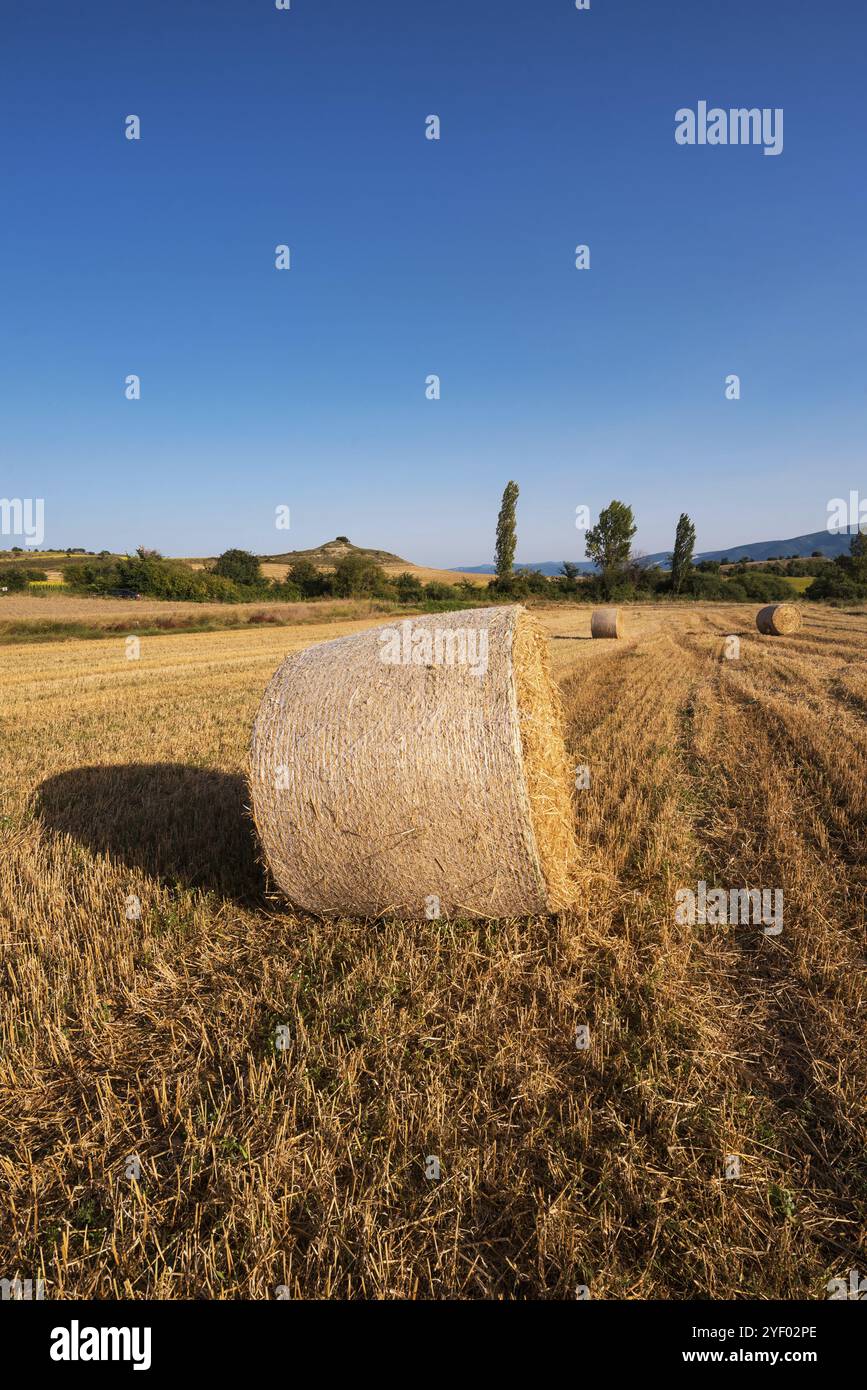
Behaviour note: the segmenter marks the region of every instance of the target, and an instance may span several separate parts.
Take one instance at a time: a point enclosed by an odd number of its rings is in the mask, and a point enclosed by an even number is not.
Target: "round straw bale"
[[[788,603],[764,606],[756,615],[756,624],[759,632],[765,635],[785,635],[798,631],[803,623],[800,611],[794,604]]]
[[[271,876],[291,903],[312,912],[371,918],[387,913],[412,919],[459,915],[498,917],[556,912],[576,900],[573,781],[563,739],[559,698],[550,676],[545,634],[521,606],[501,606],[417,617],[323,643],[289,655],[272,678],[260,706],[251,738],[250,785],[253,815]]]
[[[620,610],[615,607],[603,607],[593,611],[591,618],[591,634],[593,638],[618,638],[621,634],[621,625]]]

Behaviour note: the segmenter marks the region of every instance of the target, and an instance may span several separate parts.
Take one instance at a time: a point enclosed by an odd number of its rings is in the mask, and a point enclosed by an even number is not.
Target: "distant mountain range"
[[[699,553],[694,556],[694,560],[737,561],[744,559],[759,561],[796,556],[807,559],[816,552],[827,558],[833,558],[848,551],[855,527],[848,531],[830,532],[826,530],[783,540],[762,541]],[[562,561],[546,561],[535,564],[516,564],[515,569],[533,569],[548,575],[561,573]],[[642,564],[649,566],[655,564],[666,566],[669,560],[670,550],[642,557]],[[463,566],[454,572],[482,574],[495,574],[494,564]],[[588,561],[574,561],[580,571],[591,572],[595,567]]]

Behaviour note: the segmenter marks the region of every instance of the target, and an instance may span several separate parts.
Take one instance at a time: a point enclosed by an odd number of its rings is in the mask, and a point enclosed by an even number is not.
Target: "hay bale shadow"
[[[249,813],[246,782],[242,776],[180,764],[157,764],[86,766],[51,776],[35,790],[34,813],[46,828],[71,837],[90,850],[159,879],[163,884],[212,891],[241,903],[264,898],[264,876],[257,860],[255,833]]]

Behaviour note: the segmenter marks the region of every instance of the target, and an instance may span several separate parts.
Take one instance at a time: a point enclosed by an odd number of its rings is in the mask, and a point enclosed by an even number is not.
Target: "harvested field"
[[[270,602],[264,600],[250,604],[229,604],[222,602],[199,602],[145,598],[140,599],[108,598],[53,593],[44,597],[21,593],[5,596],[0,603],[0,621],[54,619],[73,622],[117,620],[125,624],[157,617],[194,617],[200,615],[214,617],[253,607],[276,612],[282,619],[301,621],[309,620],[331,621],[342,616],[355,616],[357,610],[370,611],[370,602],[360,599],[329,599],[325,601],[291,602]]]
[[[455,586],[465,582],[486,590],[494,576],[486,573],[482,574],[450,570],[446,570],[413,564],[401,565],[386,563],[382,567],[390,577],[395,577],[404,571],[414,575],[423,583],[437,582]]]
[[[183,632],[264,626],[330,625],[338,621],[364,618],[382,622],[389,613],[414,611],[393,601],[363,598],[334,598],[289,602],[264,599],[237,603],[148,599],[101,598],[47,590],[40,593],[5,594],[0,602],[0,645],[88,638],[145,632],[156,636],[161,631]],[[485,594],[480,589],[478,600],[484,602]]]
[[[141,631],[158,634],[159,630],[183,632],[192,628],[215,629],[266,625],[286,627],[305,626],[328,629],[324,637],[311,637],[307,640],[326,640],[335,621],[362,619],[380,621],[395,608],[394,604],[365,599],[333,599],[303,602],[206,603],[150,599],[132,600],[56,594],[38,596],[31,593],[5,596],[0,604],[0,644],[131,635]]]
[[[253,718],[268,680],[286,652],[384,620],[142,638],[140,660],[126,660],[123,639],[2,647],[0,673],[3,750],[0,813],[0,1183],[0,1264],[8,1277],[44,1277],[48,1297],[267,1298],[282,1284],[293,1297],[572,1297],[581,1283],[597,1298],[824,1298],[826,1280],[866,1266],[864,931],[867,914],[867,614],[806,606],[804,627],[792,637],[761,638],[750,605],[630,606],[626,639],[591,642],[589,607],[542,611],[566,710],[568,749],[590,780],[577,794],[579,847],[590,878],[586,904],[556,919],[321,924],[269,898],[244,810],[246,753]],[[774,937],[755,925],[678,925],[675,893],[699,883],[784,890],[784,930]],[[425,1177],[429,1156],[442,1165],[438,1180]],[[589,1026],[589,1047],[575,1047],[579,1026]]]
[[[489,574],[475,574],[422,566],[407,562],[403,563],[385,562],[380,566],[391,579],[403,573],[410,573],[423,583],[437,582],[454,586],[466,581],[482,589],[487,588],[493,576]],[[282,581],[286,578],[289,567],[286,563],[265,561],[261,566],[264,577]],[[334,566],[320,565],[319,568],[325,571],[333,570]],[[193,568],[200,568],[203,562],[195,562]]]

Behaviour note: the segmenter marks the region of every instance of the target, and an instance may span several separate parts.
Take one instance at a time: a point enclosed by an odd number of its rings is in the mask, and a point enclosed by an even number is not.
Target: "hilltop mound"
[[[271,563],[292,564],[301,560],[307,560],[320,567],[334,567],[342,559],[348,555],[355,555],[370,559],[382,565],[399,565],[409,567],[409,563],[393,553],[382,550],[356,546],[345,537],[338,537],[315,548],[260,556],[260,560]]]
[[[394,576],[402,572],[413,574],[423,583],[437,582],[452,585],[458,583],[458,576],[453,572],[426,566],[420,566],[388,551],[356,546],[345,537],[338,537],[315,548],[259,557],[264,575],[269,578],[284,579],[289,566],[301,560],[307,560],[320,569],[333,570],[341,559],[351,554],[369,559],[381,566],[387,575]],[[465,576],[476,585],[485,586],[488,581],[488,575]]]

